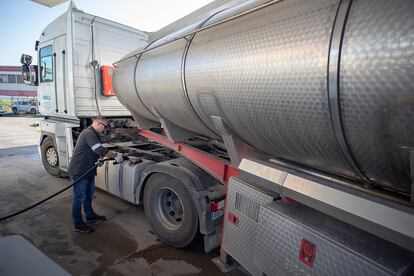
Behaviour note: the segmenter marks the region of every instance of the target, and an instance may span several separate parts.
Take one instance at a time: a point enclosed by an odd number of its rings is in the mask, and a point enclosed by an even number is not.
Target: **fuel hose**
[[[112,160],[110,159],[101,159],[103,160],[99,160],[84,173],[75,181],[68,186],[55,193],[40,201],[32,205],[21,210],[15,212],[11,214],[1,217],[0,220],[1,221],[9,219],[18,215],[26,212],[32,209],[45,202],[58,195],[67,190],[84,178],[87,175],[94,169],[102,164],[106,161]]]

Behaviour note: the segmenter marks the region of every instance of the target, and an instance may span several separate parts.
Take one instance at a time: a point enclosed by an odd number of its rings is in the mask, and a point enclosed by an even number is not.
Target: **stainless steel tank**
[[[409,149],[414,147],[414,0],[360,0],[348,1],[326,0],[286,0],[267,3],[250,1],[218,13],[213,16],[154,42],[145,49],[140,49],[134,57],[117,62],[114,77],[114,86],[120,100],[136,115],[151,121],[158,121],[157,112],[179,127],[211,137],[218,137],[211,116],[220,116],[233,132],[253,148],[279,158],[371,183],[410,194],[410,176]],[[186,39],[175,39],[187,33]]]

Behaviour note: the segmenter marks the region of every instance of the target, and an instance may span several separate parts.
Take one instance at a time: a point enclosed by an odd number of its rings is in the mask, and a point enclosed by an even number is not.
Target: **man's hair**
[[[107,122],[107,119],[101,116],[96,116],[98,117],[93,118],[93,121],[103,122]]]

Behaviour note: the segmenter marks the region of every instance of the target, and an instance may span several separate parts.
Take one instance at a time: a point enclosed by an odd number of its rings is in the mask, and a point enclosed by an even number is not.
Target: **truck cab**
[[[36,45],[38,65],[31,67],[32,57],[27,55],[21,57],[23,79],[26,84],[37,86],[39,105],[39,112],[44,116],[40,123],[41,130],[40,151],[44,166],[49,173],[58,176],[66,174],[77,136],[82,129],[90,124],[92,118],[96,116],[103,116],[129,127],[134,124],[129,111],[118,101],[112,88],[105,86],[105,79],[112,77],[111,64],[136,48],[141,48],[148,44],[148,33],[102,18],[82,12],[71,2],[67,11],[52,22],[42,31]],[[20,110],[16,106],[16,111]]]

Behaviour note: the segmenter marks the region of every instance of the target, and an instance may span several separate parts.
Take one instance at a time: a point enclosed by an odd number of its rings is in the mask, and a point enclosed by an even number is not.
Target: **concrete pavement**
[[[107,215],[107,222],[95,225],[95,232],[88,234],[83,234],[72,231],[71,220],[71,210],[72,192],[70,188],[69,190],[32,210],[4,222],[0,222],[0,236],[19,234],[24,237],[60,266],[73,275],[223,275],[210,259],[219,254],[217,250],[209,254],[204,253],[200,243],[196,242],[184,249],[174,249],[161,242],[152,232],[145,216],[143,208],[130,204],[104,192],[97,190],[94,202],[94,207],[97,213]],[[44,170],[35,145],[19,147],[11,147],[19,141],[11,141],[24,133],[33,133],[18,143],[37,143],[38,135],[34,127],[29,126],[31,119],[25,118],[19,123],[7,121],[7,127],[0,117],[0,129],[7,132],[1,132],[0,145],[4,148],[0,150],[0,208],[0,217],[25,207],[40,200],[70,184],[69,179],[65,178],[56,178],[50,175]],[[241,271],[233,271],[225,275],[242,275]],[[7,139],[8,133],[12,134],[12,138]]]
[[[40,133],[33,124],[39,120],[39,118],[31,117],[0,117],[0,149],[17,147],[22,146],[35,145],[39,143]]]

